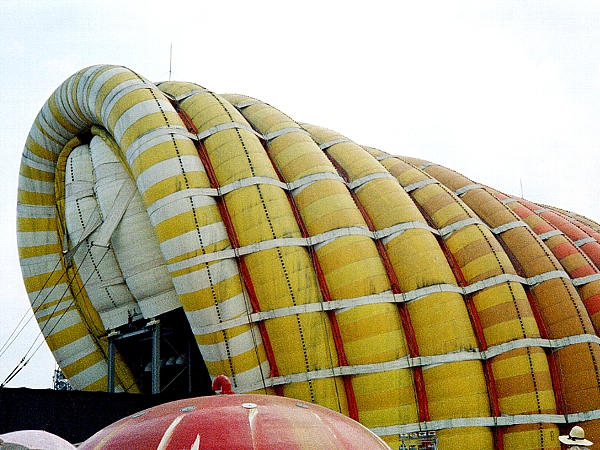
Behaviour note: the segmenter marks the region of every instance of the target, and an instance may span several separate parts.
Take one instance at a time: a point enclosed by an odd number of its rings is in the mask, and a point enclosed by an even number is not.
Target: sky
[[[363,145],[375,147],[395,155],[418,157],[452,168],[476,182],[539,203],[566,209],[600,222],[599,152],[600,148],[600,1],[378,1],[329,0],[294,2],[221,0],[212,2],[176,0],[167,2],[95,0],[3,0],[0,4],[0,241],[0,265],[0,385],[24,356],[28,363],[7,387],[51,388],[55,363],[33,320],[21,275],[16,244],[16,199],[20,160],[25,140],[40,108],[56,88],[74,72],[94,64],[121,64],[156,82],[170,79],[195,82],[217,93],[237,93],[252,96],[273,105],[297,121],[330,128]]]

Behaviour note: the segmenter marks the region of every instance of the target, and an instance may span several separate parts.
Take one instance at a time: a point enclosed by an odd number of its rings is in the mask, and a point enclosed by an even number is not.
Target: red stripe
[[[584,300],[584,303],[588,312],[589,316],[596,314],[599,310],[600,312],[600,293],[592,296]]]
[[[554,354],[550,349],[544,348],[544,351],[547,357],[553,388],[557,410],[557,414],[564,415],[566,411],[566,401],[563,393],[562,380],[559,367]],[[549,329],[537,302],[529,286],[523,284],[523,288],[526,294],[535,320],[540,334],[540,337],[544,339],[551,339]],[[520,263],[503,240],[499,234],[496,239],[502,246],[505,252],[509,258],[518,276],[527,277]]]
[[[327,316],[330,322],[334,343],[340,366],[349,366],[345,352],[343,341],[335,313],[335,311],[327,311]],[[312,245],[308,246],[308,250],[314,270],[316,274],[320,290],[324,301],[327,302],[331,301],[331,296],[317,255]],[[350,418],[359,421],[359,417],[355,394],[350,376],[346,375],[341,377],[344,385],[348,407],[348,414]],[[286,190],[287,198],[301,232],[302,238],[307,238],[310,236],[308,230],[299,210],[298,206],[290,191]],[[272,159],[265,140],[261,139],[260,140],[280,181],[286,182],[279,169]],[[247,121],[255,128],[253,124],[246,118]]]
[[[413,374],[416,389],[419,420],[425,422],[430,420],[425,384],[421,367],[414,367]],[[405,335],[410,356],[413,358],[420,356],[418,345],[408,310],[404,303],[398,303],[397,306]],[[375,243],[390,282],[393,294],[400,294],[401,291],[396,273],[383,244],[380,240],[376,240]],[[370,231],[374,232],[376,229],[368,213],[357,196],[352,190],[348,190],[361,213]],[[348,173],[345,170],[328,151],[324,151],[325,155],[327,156],[344,180],[349,181]]]
[[[250,302],[254,312],[260,312],[260,305],[246,264],[243,256],[239,256],[236,260],[238,264],[240,273],[248,294]],[[216,196],[216,200],[224,225],[233,248],[239,248],[239,241],[224,199],[220,196]],[[266,355],[270,366],[270,378],[278,377],[279,373],[273,350],[270,341],[264,322],[260,321],[258,325]],[[212,188],[218,188],[219,184],[211,162],[205,147],[201,141],[193,140],[194,144],[197,150],[199,156],[204,166]],[[175,100],[169,98],[169,100],[186,126],[189,132],[198,135],[198,131],[190,117],[179,105]],[[283,396],[283,388],[280,384],[273,387],[277,395]]]
[[[563,394],[562,379],[560,375],[560,369],[558,365],[554,354],[551,350],[544,348],[544,350],[547,356],[554,393],[557,410],[557,414],[564,415],[566,412],[566,400]],[[549,331],[540,309],[535,299],[531,290],[528,286],[524,286],[524,288],[540,333],[540,337],[544,339],[550,339]],[[518,271],[522,274],[522,272],[519,267]]]
[[[472,294],[465,294],[463,298],[479,348],[484,352],[488,347],[483,328],[473,298]],[[492,416],[496,417],[500,416],[500,411],[497,390],[492,368],[491,361],[486,359],[482,362],[484,374]],[[436,235],[437,241],[450,267],[457,282],[460,287],[464,287],[468,284],[461,269],[446,243],[440,236]],[[494,441],[494,450],[501,450],[504,448],[503,441],[504,427],[493,427]],[[429,225],[433,228],[437,228],[433,220],[429,215],[411,195],[415,204]]]

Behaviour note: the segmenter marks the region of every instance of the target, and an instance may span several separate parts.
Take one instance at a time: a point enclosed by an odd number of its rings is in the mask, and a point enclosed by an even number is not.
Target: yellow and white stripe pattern
[[[61,368],[76,389],[107,389],[107,332],[139,317],[150,319],[182,306],[211,377],[229,375],[236,392],[277,392],[353,415],[395,447],[404,433],[436,429],[440,448],[494,449],[558,449],[558,424],[583,422],[592,440],[600,438],[600,339],[589,316],[597,312],[599,268],[585,254],[600,234],[600,224],[572,215],[567,222],[589,233],[573,243],[554,225],[527,217],[526,205],[427,161],[398,157],[354,143],[333,131],[297,122],[266,103],[240,95],[218,95],[194,83],[166,82],[156,85],[124,67],[96,66],[81,70],[64,82],[44,105],[32,127],[23,152],[18,203],[18,239],[23,277],[36,318]],[[117,388],[134,393],[138,390],[128,365],[117,355]],[[572,244],[586,271],[553,254]]]

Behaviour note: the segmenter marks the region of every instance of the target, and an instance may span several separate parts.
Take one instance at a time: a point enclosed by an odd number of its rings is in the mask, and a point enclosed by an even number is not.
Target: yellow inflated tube
[[[231,378],[235,391],[278,394],[318,403],[356,418],[398,449],[412,433],[435,431],[439,448],[488,449],[558,449],[559,424],[582,422],[592,439],[600,439],[598,383],[599,340],[578,292],[596,296],[596,278],[566,273],[543,240],[553,233],[537,238],[518,214],[519,203],[450,171],[421,160],[395,157],[354,143],[333,131],[297,122],[266,103],[241,95],[220,96],[194,83],[166,82],[156,85],[122,66],[94,66],[76,73],[58,88],[37,116],[23,152],[18,204],[19,249],[24,280],[37,320],[62,370],[76,389],[103,390],[107,389],[107,334],[135,317],[152,318],[182,307],[211,377],[224,374]],[[116,381],[118,390],[139,391],[126,361],[117,354]],[[587,219],[584,227],[600,229]]]

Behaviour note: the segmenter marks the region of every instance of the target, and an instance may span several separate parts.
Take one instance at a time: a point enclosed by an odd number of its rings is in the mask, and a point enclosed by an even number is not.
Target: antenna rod
[[[171,41],[170,48],[170,53],[169,70],[169,81],[171,81],[172,67],[172,43]]]
[[[520,181],[521,193],[521,198],[524,198],[523,189],[522,179],[518,180]]]

